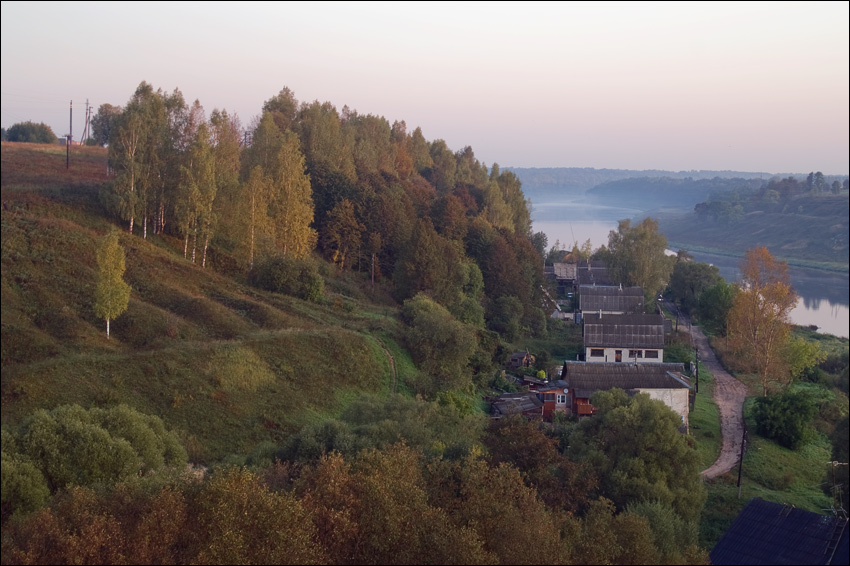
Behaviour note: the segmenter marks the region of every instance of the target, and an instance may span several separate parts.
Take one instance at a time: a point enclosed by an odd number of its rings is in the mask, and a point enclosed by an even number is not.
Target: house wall
[[[646,358],[645,353],[647,349],[633,348],[601,348],[603,350],[603,357],[591,357],[591,350],[600,348],[585,347],[585,362],[616,362],[616,350],[622,350],[622,357],[621,362],[635,363],[635,359],[628,356],[630,349],[640,350],[644,356],[637,358],[637,363],[663,363],[663,349],[657,349],[658,354],[658,358]]]
[[[676,389],[638,389],[642,393],[646,393],[653,399],[659,400],[663,402],[680,416],[684,425],[689,426],[688,420],[689,410],[689,391],[686,387]]]

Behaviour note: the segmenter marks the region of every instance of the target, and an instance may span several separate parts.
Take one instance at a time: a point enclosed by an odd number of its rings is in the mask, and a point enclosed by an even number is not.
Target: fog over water
[[[533,203],[531,215],[533,223],[532,231],[546,233],[549,249],[558,242],[566,249],[571,249],[574,242],[580,246],[589,238],[594,250],[608,242],[608,234],[617,228],[618,221],[639,214],[639,210],[588,204],[580,200]],[[850,337],[850,279],[849,274],[790,267],[791,283],[800,297],[797,307],[791,313],[792,322],[799,325],[816,325],[821,332],[843,337]],[[694,260],[718,266],[722,276],[728,281],[737,281],[739,277],[739,258],[692,252]]]

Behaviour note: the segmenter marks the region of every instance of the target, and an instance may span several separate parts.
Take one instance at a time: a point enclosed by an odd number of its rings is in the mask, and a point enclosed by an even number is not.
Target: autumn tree
[[[791,286],[786,263],[776,260],[765,247],[756,247],[748,251],[741,264],[741,289],[737,294],[728,316],[728,331],[738,367],[742,370],[755,373],[765,397],[773,387],[787,384],[791,378],[784,353],[789,344],[790,328],[789,314],[796,305],[798,297]]]
[[[205,564],[323,564],[326,560],[318,539],[310,511],[305,508],[296,496],[286,491],[273,492],[253,473],[243,468],[221,471],[203,487],[196,501],[197,515],[198,553],[192,563]]]
[[[97,251],[97,259],[98,269],[94,308],[96,316],[105,319],[107,339],[110,335],[110,320],[115,318],[126,310],[129,302],[131,288],[123,279],[125,268],[125,256],[123,248],[119,244],[117,231],[112,230],[103,238]]]
[[[294,94],[288,87],[284,87],[277,95],[266,101],[263,105],[263,113],[270,113],[275,124],[281,132],[287,131],[296,119],[299,106]]]
[[[311,227],[314,215],[311,183],[305,168],[305,158],[301,151],[298,136],[289,130],[284,135],[282,146],[278,152],[276,161],[270,173],[272,183],[270,196],[269,213],[271,217],[271,225],[277,250],[285,255],[290,253],[295,257],[305,257],[315,248],[317,237],[316,231]]]
[[[236,230],[241,248],[246,251],[248,267],[254,264],[258,253],[288,255],[298,258],[308,255],[316,245],[317,233],[311,226],[314,214],[314,206],[310,178],[305,169],[305,158],[301,151],[298,136],[290,130],[282,134],[275,124],[271,113],[266,112],[255,129],[251,146],[245,152],[243,162],[243,175],[246,180],[235,212],[239,226]]]

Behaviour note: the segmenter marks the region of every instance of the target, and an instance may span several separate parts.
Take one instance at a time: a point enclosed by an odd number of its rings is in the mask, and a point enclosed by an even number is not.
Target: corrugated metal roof
[[[566,361],[565,366],[566,381],[569,387],[575,390],[592,391],[620,388],[625,390],[642,389],[673,389],[690,388],[690,380],[683,375],[684,364],[678,363],[642,363],[638,364],[609,362],[605,363],[571,362]]]
[[[711,564],[718,565],[781,564],[808,565],[848,564],[848,522],[846,518],[818,514],[754,497],[746,506],[710,553]]]
[[[553,268],[554,274],[557,279],[564,279],[575,280],[577,275],[577,265],[573,263],[554,263]]]
[[[641,287],[623,287],[607,285],[603,286],[581,285],[579,289],[579,308],[587,316],[600,310],[604,312],[634,313],[642,310],[644,295]]]
[[[540,401],[535,393],[509,393],[501,395],[492,403],[493,407],[493,411],[496,415],[505,416],[513,414],[524,413],[531,411],[542,412],[543,403]]]
[[[608,268],[604,264],[594,263],[589,267],[586,265],[579,265],[577,271],[578,279],[580,284],[593,285],[591,284],[604,285],[608,285],[612,284],[609,274]]]
[[[584,347],[609,347],[662,349],[664,345],[664,317],[659,314],[604,314],[600,317],[589,312],[584,315]]]

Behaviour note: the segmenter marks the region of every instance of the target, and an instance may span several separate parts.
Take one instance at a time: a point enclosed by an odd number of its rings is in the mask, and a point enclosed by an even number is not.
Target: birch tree
[[[97,251],[97,259],[98,269],[95,302],[94,308],[96,316],[105,319],[107,339],[110,337],[110,321],[124,312],[128,306],[131,288],[122,278],[125,271],[125,256],[123,248],[120,246],[117,232],[113,230],[102,239]]]
[[[181,233],[184,238],[184,257],[187,257],[190,236],[192,240],[191,260],[194,264],[197,248],[198,238],[208,241],[211,230],[213,212],[212,207],[216,192],[215,175],[215,164],[209,141],[209,131],[206,124],[201,124],[196,133],[195,139],[190,146],[186,156],[186,163],[182,166],[178,200],[175,207]]]
[[[283,143],[278,152],[272,175],[271,197],[269,210],[276,249],[284,255],[291,254],[295,257],[304,257],[314,249],[317,239],[316,231],[310,226],[314,216],[314,206],[309,176],[306,174],[305,157],[301,151],[298,136],[288,130],[284,135]]]
[[[791,378],[784,352],[788,349],[791,329],[789,314],[796,305],[798,297],[791,285],[786,262],[776,261],[765,247],[757,247],[749,250],[741,264],[742,287],[735,297],[727,322],[728,334],[740,369],[756,373],[765,397],[772,387],[785,384]]]

